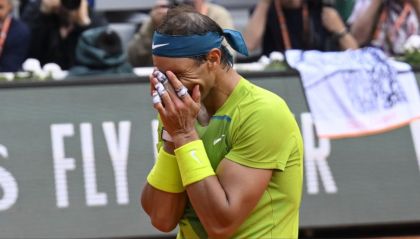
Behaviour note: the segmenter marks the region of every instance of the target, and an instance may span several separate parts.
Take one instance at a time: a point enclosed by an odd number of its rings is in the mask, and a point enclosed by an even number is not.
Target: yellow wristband
[[[168,153],[161,146],[158,156],[157,160],[154,166],[150,172],[147,178],[148,183],[154,187],[158,189],[166,192],[175,193],[179,193],[185,190],[182,184],[182,181],[178,167],[177,161],[175,156]]]
[[[196,140],[182,146],[176,149],[175,152],[182,180],[184,187],[191,184],[210,176],[215,175],[214,171],[209,160],[202,141],[200,140]]]

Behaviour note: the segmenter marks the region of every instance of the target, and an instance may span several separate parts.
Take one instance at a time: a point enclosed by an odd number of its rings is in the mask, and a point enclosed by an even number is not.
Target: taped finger
[[[183,98],[184,96],[188,94],[188,89],[184,86],[181,87],[176,90],[176,93],[179,98]]]
[[[162,102],[160,97],[157,91],[155,89],[152,93],[152,100],[153,104],[157,104]]]
[[[162,83],[158,83],[155,85],[155,89],[156,89],[159,96],[161,96],[166,93],[166,90],[163,84]]]
[[[161,72],[156,70],[156,71],[153,72],[153,75],[157,78],[160,83],[164,84],[168,83],[168,79],[165,74],[164,74]]]

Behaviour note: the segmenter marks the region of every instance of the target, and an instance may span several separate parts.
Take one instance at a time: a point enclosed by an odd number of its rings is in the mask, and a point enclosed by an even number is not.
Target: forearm
[[[152,224],[157,228],[162,231],[167,232],[172,231],[177,225],[179,221],[183,214],[186,203],[186,192],[176,193],[170,193],[159,190],[153,187],[147,182],[143,189],[141,197],[141,204],[145,212],[150,216]]]
[[[359,47],[358,43],[357,42],[353,36],[349,33],[347,33],[339,39],[339,43],[340,47],[342,50],[353,49],[358,49]]]
[[[270,2],[268,1],[260,1],[257,5],[244,31],[244,38],[248,48],[251,51],[255,50],[260,44],[263,36],[267,18]]]
[[[144,187],[141,198],[141,204],[146,213],[150,216],[153,225],[158,229],[165,232],[169,232],[175,228],[183,214],[186,202],[186,194],[179,173],[177,162],[173,153],[174,148],[173,143],[164,141],[162,147],[160,148],[158,156],[154,166],[148,176],[146,185]]]
[[[211,238],[222,238],[233,233],[236,228],[233,222],[238,219],[239,211],[232,206],[240,204],[231,204],[232,196],[228,197],[228,192],[224,189],[217,176],[215,176],[204,148],[196,147],[189,148],[189,145],[197,143],[199,139],[197,132],[194,131],[184,134],[175,135],[174,140],[176,149],[175,152],[183,181],[185,187],[190,201],[204,227]],[[196,170],[209,173],[195,173]],[[203,166],[209,169],[203,171]],[[188,165],[196,165],[192,167]]]
[[[241,166],[227,159],[223,159],[218,165],[217,176],[212,168],[203,144],[201,140],[192,141],[186,140],[187,143],[180,146],[176,142],[175,145],[179,146],[175,151],[184,187],[185,187],[190,201],[206,231],[211,238],[229,238],[239,227],[245,220],[249,213],[255,206],[260,198],[262,192],[258,192],[259,189],[263,189],[266,185],[259,183],[254,178],[250,179],[238,175],[261,175],[260,179],[266,177],[266,173],[271,175],[271,171],[262,173],[260,170]],[[244,184],[251,187],[246,189]],[[258,188],[256,192],[254,188]],[[187,137],[192,138],[192,136]]]
[[[358,44],[359,45],[363,45],[368,42],[371,35],[373,29],[376,23],[375,19],[376,19],[377,14],[379,14],[379,10],[382,4],[382,1],[378,0],[373,0],[369,6],[366,10],[366,11],[359,15],[358,17],[352,25],[351,28],[351,33],[354,37]]]
[[[247,215],[240,214],[239,202],[235,202],[235,197],[231,195],[224,189],[219,181],[217,176],[210,176],[199,182],[187,186],[186,188],[190,201],[207,232],[211,238],[229,238],[237,229],[245,219]]]

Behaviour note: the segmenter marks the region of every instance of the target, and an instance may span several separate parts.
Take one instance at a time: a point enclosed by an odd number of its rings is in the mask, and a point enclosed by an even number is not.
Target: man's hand
[[[336,10],[334,8],[330,7],[323,7],[322,10],[322,22],[324,27],[330,32],[334,34],[338,34],[342,33],[346,31],[346,27],[340,16]]]
[[[61,5],[61,4],[60,0],[42,0],[41,5],[41,12],[47,14],[53,13],[58,11]]]
[[[176,148],[177,147],[199,138],[195,129],[195,125],[199,111],[201,106],[199,86],[197,84],[192,90],[192,95],[187,94],[178,95],[181,89],[185,87],[171,71],[167,71],[166,74],[169,80],[169,85],[175,90],[161,90],[157,89],[163,87],[163,86],[158,87],[159,82],[155,77],[151,76],[150,78],[152,86],[156,88],[161,98],[163,102],[158,102],[154,104],[154,108],[158,111],[164,127],[173,139]]]

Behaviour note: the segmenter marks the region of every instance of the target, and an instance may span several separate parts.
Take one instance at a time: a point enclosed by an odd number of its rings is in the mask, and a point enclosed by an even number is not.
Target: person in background
[[[154,107],[159,114],[160,124],[158,133],[160,137],[158,146],[159,152],[155,165],[149,174],[141,196],[142,207],[149,216],[153,225],[161,231],[169,232],[179,225],[178,239],[202,238],[298,238],[299,212],[302,192],[303,172],[303,142],[297,122],[284,100],[277,95],[255,85],[242,77],[233,67],[233,59],[223,42],[223,38],[237,51],[246,56],[248,52],[244,40],[238,31],[223,29],[213,20],[185,6],[181,6],[169,10],[165,18],[154,34],[153,41],[153,60],[156,70],[150,78],[151,84],[156,90],[152,92]],[[204,107],[206,114],[201,114]]]
[[[336,0],[335,3],[335,7],[339,13],[343,21],[346,22],[350,16],[353,10],[356,0]]]
[[[248,48],[252,51],[262,46],[262,55],[268,55],[274,51],[283,52],[288,49],[297,49],[310,50],[314,49],[324,51],[332,51],[358,48],[357,43],[353,37],[347,30],[346,26],[337,11],[329,1],[307,0],[260,0],[256,6],[244,31],[244,35]]]
[[[129,61],[134,67],[151,66],[152,64],[152,56],[151,52],[152,48],[152,38],[154,30],[158,27],[169,8],[175,5],[182,4],[188,4],[193,6],[200,13],[208,16],[224,28],[229,29],[234,29],[232,17],[229,12],[224,8],[222,6],[210,3],[205,0],[176,1],[166,0],[157,0],[155,5],[150,13],[150,19],[144,23],[143,23],[141,27],[130,42],[128,46],[128,55]]]
[[[202,14],[207,16],[213,20],[223,28],[226,29],[232,29],[234,28],[233,21],[232,17],[228,11],[228,10],[223,7],[222,6],[211,3],[206,0],[186,0],[182,1],[179,2],[181,2],[192,5],[198,12]]]
[[[37,0],[19,0],[19,13],[21,16],[26,6],[29,2],[34,2]],[[88,0],[89,7],[90,6],[93,10],[95,7],[95,0]]]
[[[62,69],[66,70],[73,66],[75,62],[75,50],[78,39],[82,32],[90,28],[106,25],[107,23],[104,17],[95,13],[88,5],[87,0],[37,0],[27,4],[21,17],[28,25],[33,33],[30,50],[29,57],[38,59],[42,64],[52,62],[57,63]]]
[[[349,21],[351,25],[351,32],[361,46],[365,46],[370,45],[378,47],[382,49],[389,55],[400,55],[404,53],[403,45],[410,36],[420,34],[420,0],[388,0],[384,1],[372,0],[358,0]]]
[[[118,34],[113,30],[106,26],[104,27],[100,27],[87,30],[83,32],[78,42],[76,49],[76,64],[69,71],[69,77],[76,76],[100,75],[123,74],[133,74],[133,70],[130,64],[128,64],[126,55],[122,48],[122,43]]]
[[[152,57],[151,53],[152,45],[152,38],[154,30],[161,22],[166,13],[170,6],[169,0],[157,0],[155,5],[152,9],[149,14],[150,18],[142,24],[138,32],[134,35],[133,39],[129,42],[128,49],[128,57],[129,61],[134,67],[147,66],[152,66]]]
[[[25,60],[27,58],[30,41],[30,33],[29,29],[26,24],[15,18],[11,14],[13,10],[14,4],[13,0],[0,0],[0,68],[0,72],[15,72],[20,69],[22,64]]]

